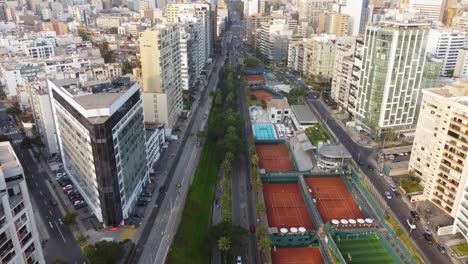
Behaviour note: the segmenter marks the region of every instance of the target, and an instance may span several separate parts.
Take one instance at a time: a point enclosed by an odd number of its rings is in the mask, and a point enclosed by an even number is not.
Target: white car
[[[391,193],[387,191],[386,193],[385,191],[385,195],[388,200],[392,199],[392,197]]]
[[[383,177],[384,175],[383,171],[379,170],[378,172],[379,176]]]
[[[237,262],[235,263],[239,264],[242,264],[242,257],[241,256],[237,256]]]
[[[392,192],[394,192],[398,189],[396,187],[393,183],[391,184],[390,185]]]

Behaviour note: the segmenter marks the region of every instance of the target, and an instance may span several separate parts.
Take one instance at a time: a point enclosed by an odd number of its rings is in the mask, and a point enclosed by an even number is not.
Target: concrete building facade
[[[442,61],[440,76],[449,77],[453,75],[455,68],[458,54],[459,50],[463,48],[467,42],[467,37],[466,32],[459,31],[447,29],[431,29],[429,33],[427,51],[433,56],[438,59]]]

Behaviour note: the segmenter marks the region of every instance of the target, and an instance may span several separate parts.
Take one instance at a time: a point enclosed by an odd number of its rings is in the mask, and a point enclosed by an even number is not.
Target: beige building
[[[298,0],[299,20],[301,22],[306,22],[310,25],[316,29],[318,25],[318,19],[320,14],[332,10],[334,0]]]
[[[349,101],[349,95],[352,79],[353,68],[354,62],[354,54],[356,41],[356,37],[342,37],[337,39],[335,52],[334,65],[334,70],[331,89],[331,96],[339,105],[345,109],[349,108],[348,107]]]
[[[324,35],[317,36],[311,39],[311,40],[304,44],[303,67],[304,73],[315,78],[320,82],[327,82],[331,80],[333,73],[333,69],[335,53],[335,46],[336,36],[332,35],[322,34]]]
[[[350,16],[346,14],[334,13],[321,13],[319,16],[317,31],[318,34],[323,33],[334,34],[338,36],[345,36],[349,34]]]
[[[424,189],[424,196],[450,216],[455,217],[460,210],[461,201],[468,199],[462,198],[462,194],[466,192],[468,171],[466,159],[468,152],[468,82],[462,82],[447,86],[423,90],[422,103],[408,170],[421,179]],[[468,230],[468,224],[464,224],[466,230]]]
[[[155,123],[164,123],[169,128],[173,128],[177,120],[183,109],[181,81],[181,59],[179,51],[179,30],[175,24],[167,24],[163,25],[159,25],[142,33],[140,37],[140,45],[142,72],[142,79],[144,115],[146,122]]]
[[[458,50],[458,53],[454,71],[453,76],[456,77],[468,78],[468,48],[466,47],[463,48]]]

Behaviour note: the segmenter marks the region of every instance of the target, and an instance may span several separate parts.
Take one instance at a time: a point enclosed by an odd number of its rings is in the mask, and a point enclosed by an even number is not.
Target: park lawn
[[[218,157],[216,151],[216,145],[213,141],[208,139],[204,145],[199,163],[195,173],[193,183],[187,197],[179,228],[172,245],[168,258],[168,263],[198,263],[202,264],[210,262],[210,248],[206,246],[206,236],[211,225],[212,217],[212,208],[217,177],[218,169]]]
[[[468,244],[466,243],[462,243],[457,245],[451,247],[451,248],[457,256],[464,256],[468,255]]]

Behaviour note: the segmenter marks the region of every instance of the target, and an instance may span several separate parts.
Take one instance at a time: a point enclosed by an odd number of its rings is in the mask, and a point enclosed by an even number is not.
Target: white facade
[[[23,169],[15,152],[9,142],[0,142],[0,207],[0,239],[1,243],[0,258],[0,262],[5,263],[37,263],[41,264],[45,263],[41,243],[37,229]]]
[[[17,92],[16,88],[18,87],[16,86],[23,84],[24,81],[22,77],[19,69],[11,68],[8,67],[8,65],[3,65],[0,69],[0,79],[2,84],[4,88],[3,89],[6,95],[9,96],[16,96]]]
[[[268,61],[272,63],[287,63],[288,55],[288,47],[290,40],[293,35],[293,30],[290,29],[287,19],[274,19],[274,20],[267,22],[262,23],[259,37],[259,41],[257,41],[257,48],[263,57]]]
[[[444,0],[410,0],[409,3],[409,7],[415,10],[419,10],[421,15],[425,18],[429,20],[443,21],[442,20],[444,8]]]
[[[309,25],[316,29],[318,25],[318,18],[320,14],[327,11],[331,11],[333,7],[334,0],[298,0],[299,20],[301,22],[305,22]]]
[[[348,108],[350,87],[351,87],[353,67],[354,63],[354,57],[353,57],[355,49],[356,39],[355,37],[345,37],[337,39],[335,52],[334,65],[334,71],[332,81],[331,93],[331,97],[342,107],[346,110]]]
[[[468,78],[468,48],[464,47],[466,48],[459,49],[456,63],[453,76],[455,77]]]
[[[155,126],[149,125],[145,125],[146,135],[146,146],[148,165],[149,171],[151,171],[154,164],[160,157],[165,141],[165,129],[163,125]]]
[[[35,82],[27,83],[27,88],[29,93],[30,103],[34,118],[36,130],[47,149],[49,155],[53,154],[58,153],[58,146],[56,134],[56,130],[53,116],[52,109],[51,101],[46,81],[39,82]]]
[[[440,75],[446,77],[451,77],[454,71],[456,64],[458,53],[460,49],[464,47],[467,42],[467,36],[465,32],[449,30],[445,29],[431,29],[429,33],[428,41],[427,52],[434,56],[438,59],[442,60],[442,65]]]
[[[53,57],[55,54],[53,45],[48,43],[37,43],[37,44],[30,46],[25,47],[27,55],[32,57],[35,58],[46,58]]]

